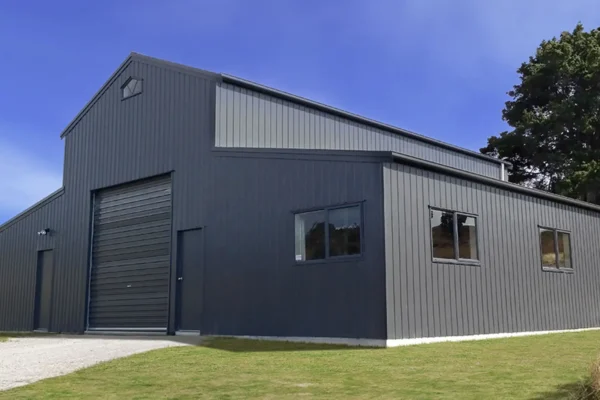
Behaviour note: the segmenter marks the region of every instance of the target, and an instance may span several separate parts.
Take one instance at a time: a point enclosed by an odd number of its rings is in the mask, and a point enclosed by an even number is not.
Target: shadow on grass
[[[336,351],[345,350],[371,350],[382,349],[378,347],[352,346],[345,345],[325,344],[307,343],[263,340],[257,340],[230,338],[207,337],[202,341],[201,346],[208,348],[232,352],[275,352],[279,351],[283,352],[302,351],[317,351],[332,350]]]
[[[142,335],[138,334],[134,335],[122,334],[93,334],[57,333],[35,332],[0,332],[0,338],[13,339],[18,339],[22,338],[31,339],[50,339],[48,338],[63,339],[90,340],[114,340],[125,341],[129,340],[142,341],[167,341],[191,345],[199,345],[204,339],[200,336],[172,336],[161,334],[163,335]]]
[[[530,399],[532,400],[596,400],[600,399],[599,393],[594,393],[589,384],[583,381],[556,386],[553,390],[541,393]]]
[[[258,340],[227,337],[195,336],[147,335],[143,336],[137,335],[102,334],[72,334],[50,333],[26,332],[0,332],[0,338],[7,339],[15,338],[41,339],[46,338],[89,340],[99,339],[106,340],[167,341],[195,346],[232,352],[285,352],[300,351],[349,350],[384,349],[379,347],[355,346],[344,345],[291,342],[272,340]]]

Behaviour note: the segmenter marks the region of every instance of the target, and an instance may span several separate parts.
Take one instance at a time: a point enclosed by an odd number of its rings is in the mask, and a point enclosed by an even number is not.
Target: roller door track
[[[168,320],[170,261],[171,238],[171,184],[170,177],[164,177],[100,191],[95,194],[94,203],[92,250],[92,269],[91,267],[88,330],[93,331],[103,330],[112,331],[166,331]]]

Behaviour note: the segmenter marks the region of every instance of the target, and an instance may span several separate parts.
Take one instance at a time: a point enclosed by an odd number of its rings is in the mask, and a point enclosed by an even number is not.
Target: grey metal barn
[[[600,207],[507,183],[508,163],[228,75],[216,74],[132,53],[62,133],[65,149],[63,187],[0,227],[0,331],[104,332],[127,331],[245,336],[388,345],[481,335],[485,336],[600,327]]]

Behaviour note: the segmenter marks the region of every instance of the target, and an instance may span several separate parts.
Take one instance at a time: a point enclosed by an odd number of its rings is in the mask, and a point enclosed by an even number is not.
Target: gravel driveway
[[[38,380],[67,374],[79,369],[91,366],[98,363],[160,348],[185,345],[182,343],[161,338],[105,337],[64,337],[58,336],[56,337],[38,337],[9,339],[9,341],[0,343],[0,391],[29,384]]]

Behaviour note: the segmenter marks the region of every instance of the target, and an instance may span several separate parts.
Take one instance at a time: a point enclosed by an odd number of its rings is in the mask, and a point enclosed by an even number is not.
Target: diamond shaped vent
[[[125,99],[136,95],[142,93],[142,85],[143,81],[141,79],[133,78],[129,78],[122,87],[122,98]]]

